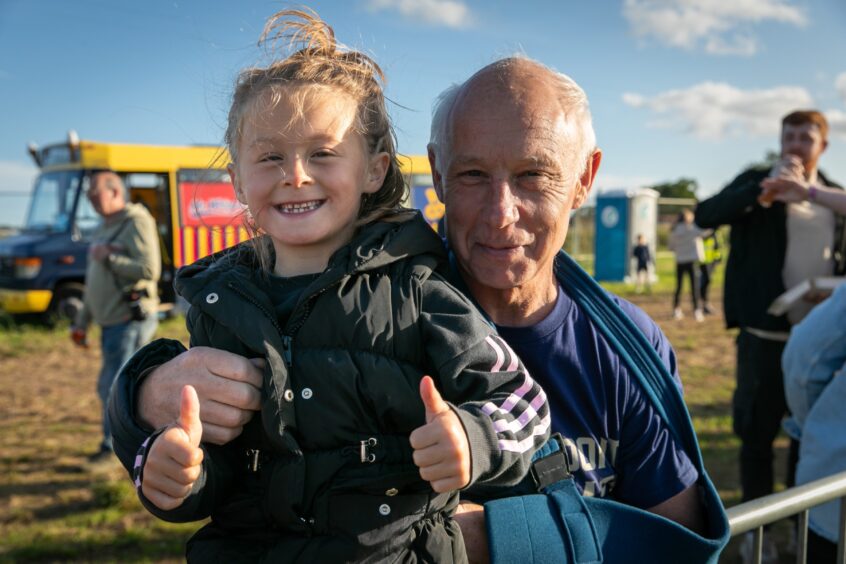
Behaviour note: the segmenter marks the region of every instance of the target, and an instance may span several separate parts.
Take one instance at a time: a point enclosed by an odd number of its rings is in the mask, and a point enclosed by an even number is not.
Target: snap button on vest
[[[383,504],[379,506],[379,512],[381,515],[386,516],[390,514],[391,513],[391,509],[389,505],[387,504]]]
[[[307,400],[313,397],[313,391],[309,388],[304,388],[301,393],[302,398]]]
[[[213,293],[208,294],[206,297],[206,301],[208,304],[212,304],[216,303],[219,299],[219,298],[218,294],[213,292]]]
[[[285,389],[283,396],[286,401],[291,402],[292,402],[294,398],[294,394],[293,390],[289,389],[287,389],[286,391]]]
[[[389,488],[391,489],[386,490],[385,495],[388,496],[394,496],[398,494],[398,489],[394,488]]]

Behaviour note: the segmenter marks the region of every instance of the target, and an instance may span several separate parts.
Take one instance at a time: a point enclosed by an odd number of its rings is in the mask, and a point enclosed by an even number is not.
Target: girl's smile
[[[383,183],[389,160],[387,153],[368,154],[364,137],[355,130],[355,102],[341,91],[302,86],[288,86],[265,92],[255,100],[244,113],[237,157],[230,170],[239,200],[247,205],[258,227],[272,238],[276,254],[275,273],[286,276],[317,272],[326,268],[330,256],[350,240],[355,232],[363,195],[377,192]]]

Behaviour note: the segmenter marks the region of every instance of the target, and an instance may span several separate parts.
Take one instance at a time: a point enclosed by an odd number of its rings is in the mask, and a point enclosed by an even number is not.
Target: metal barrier
[[[743,503],[726,510],[732,537],[754,530],[753,561],[757,564],[761,564],[763,541],[763,526],[793,515],[799,515],[797,533],[797,563],[805,564],[807,557],[808,523],[809,509],[840,497],[840,516],[838,532],[837,564],[846,564],[846,471],[777,493]]]

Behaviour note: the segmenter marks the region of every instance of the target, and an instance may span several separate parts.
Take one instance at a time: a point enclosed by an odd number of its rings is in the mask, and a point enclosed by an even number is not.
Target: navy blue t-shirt
[[[559,296],[552,312],[542,321],[532,327],[518,328],[497,326],[499,333],[519,356],[533,377],[546,391],[552,417],[552,431],[561,433],[564,438],[571,471],[580,489],[588,496],[607,497],[641,508],[650,508],[674,496],[696,482],[698,473],[680,445],[676,443],[668,429],[614,350],[592,324],[589,318],[559,287]],[[625,300],[611,296],[645,334],[679,384],[675,355],[666,338],[654,322],[641,310]]]

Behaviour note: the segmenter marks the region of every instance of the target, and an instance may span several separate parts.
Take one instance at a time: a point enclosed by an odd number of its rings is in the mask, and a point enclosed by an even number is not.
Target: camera
[[[134,289],[124,293],[123,298],[128,305],[130,312],[130,317],[132,321],[142,321],[146,319],[148,314],[143,309],[141,305],[141,300],[149,295],[146,288],[136,290]]]

